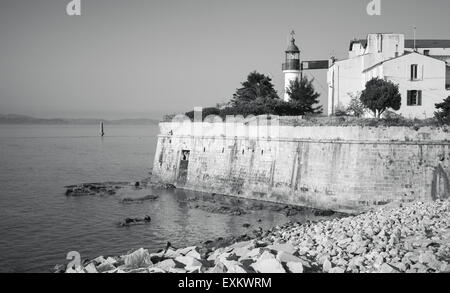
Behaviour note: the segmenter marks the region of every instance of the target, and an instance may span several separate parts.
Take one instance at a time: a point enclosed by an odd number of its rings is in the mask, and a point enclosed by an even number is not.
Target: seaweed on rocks
[[[76,185],[66,186],[66,190],[65,195],[68,196],[78,196],[99,195],[103,196],[108,195],[115,195],[119,189],[123,188],[126,183],[120,182],[112,182],[108,183],[87,183]]]

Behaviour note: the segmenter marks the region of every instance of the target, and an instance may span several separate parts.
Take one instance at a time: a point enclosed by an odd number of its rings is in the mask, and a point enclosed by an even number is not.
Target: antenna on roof
[[[413,28],[414,36],[414,52],[417,52],[416,45],[416,32],[417,28],[414,24]]]

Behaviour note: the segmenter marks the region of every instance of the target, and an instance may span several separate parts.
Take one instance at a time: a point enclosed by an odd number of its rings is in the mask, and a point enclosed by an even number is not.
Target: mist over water
[[[69,251],[79,251],[83,259],[104,255],[120,255],[143,246],[153,251],[160,249],[169,241],[177,248],[219,237],[244,234],[249,231],[241,225],[248,222],[255,228],[260,227],[267,228],[287,222],[287,218],[280,214],[261,211],[241,216],[214,214],[202,210],[190,209],[179,201],[189,193],[183,190],[151,191],[161,197],[156,201],[127,205],[120,204],[118,196],[100,196],[66,197],[64,186],[89,182],[124,181],[136,181],[147,177],[151,168],[156,146],[157,126],[105,126],[106,137],[100,138],[99,126],[23,125],[0,125],[0,272],[48,272],[57,263],[66,263],[65,258]],[[142,217],[149,214],[152,219],[151,224],[126,228],[120,228],[115,224],[127,217]],[[264,219],[260,224],[257,219]]]

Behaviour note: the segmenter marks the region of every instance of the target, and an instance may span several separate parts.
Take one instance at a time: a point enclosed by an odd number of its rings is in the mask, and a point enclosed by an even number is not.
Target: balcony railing
[[[300,70],[300,60],[287,60],[287,62],[285,63],[283,63],[282,68],[283,72],[285,70]]]

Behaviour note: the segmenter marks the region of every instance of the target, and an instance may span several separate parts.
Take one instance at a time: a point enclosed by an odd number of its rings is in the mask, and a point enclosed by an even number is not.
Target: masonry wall
[[[363,210],[374,205],[382,205],[395,200],[430,200],[442,197],[448,197],[450,162],[450,135],[440,130],[427,128],[419,130],[398,127],[388,128],[338,127],[286,127],[279,132],[263,130],[257,137],[249,135],[249,126],[234,124],[233,125],[200,123],[190,123],[186,125],[163,123],[158,141],[153,170],[153,180],[171,183],[181,188],[275,202],[343,211],[354,211]],[[225,135],[221,132],[228,127],[234,130],[233,135]],[[187,162],[183,161],[183,151],[189,151]]]

